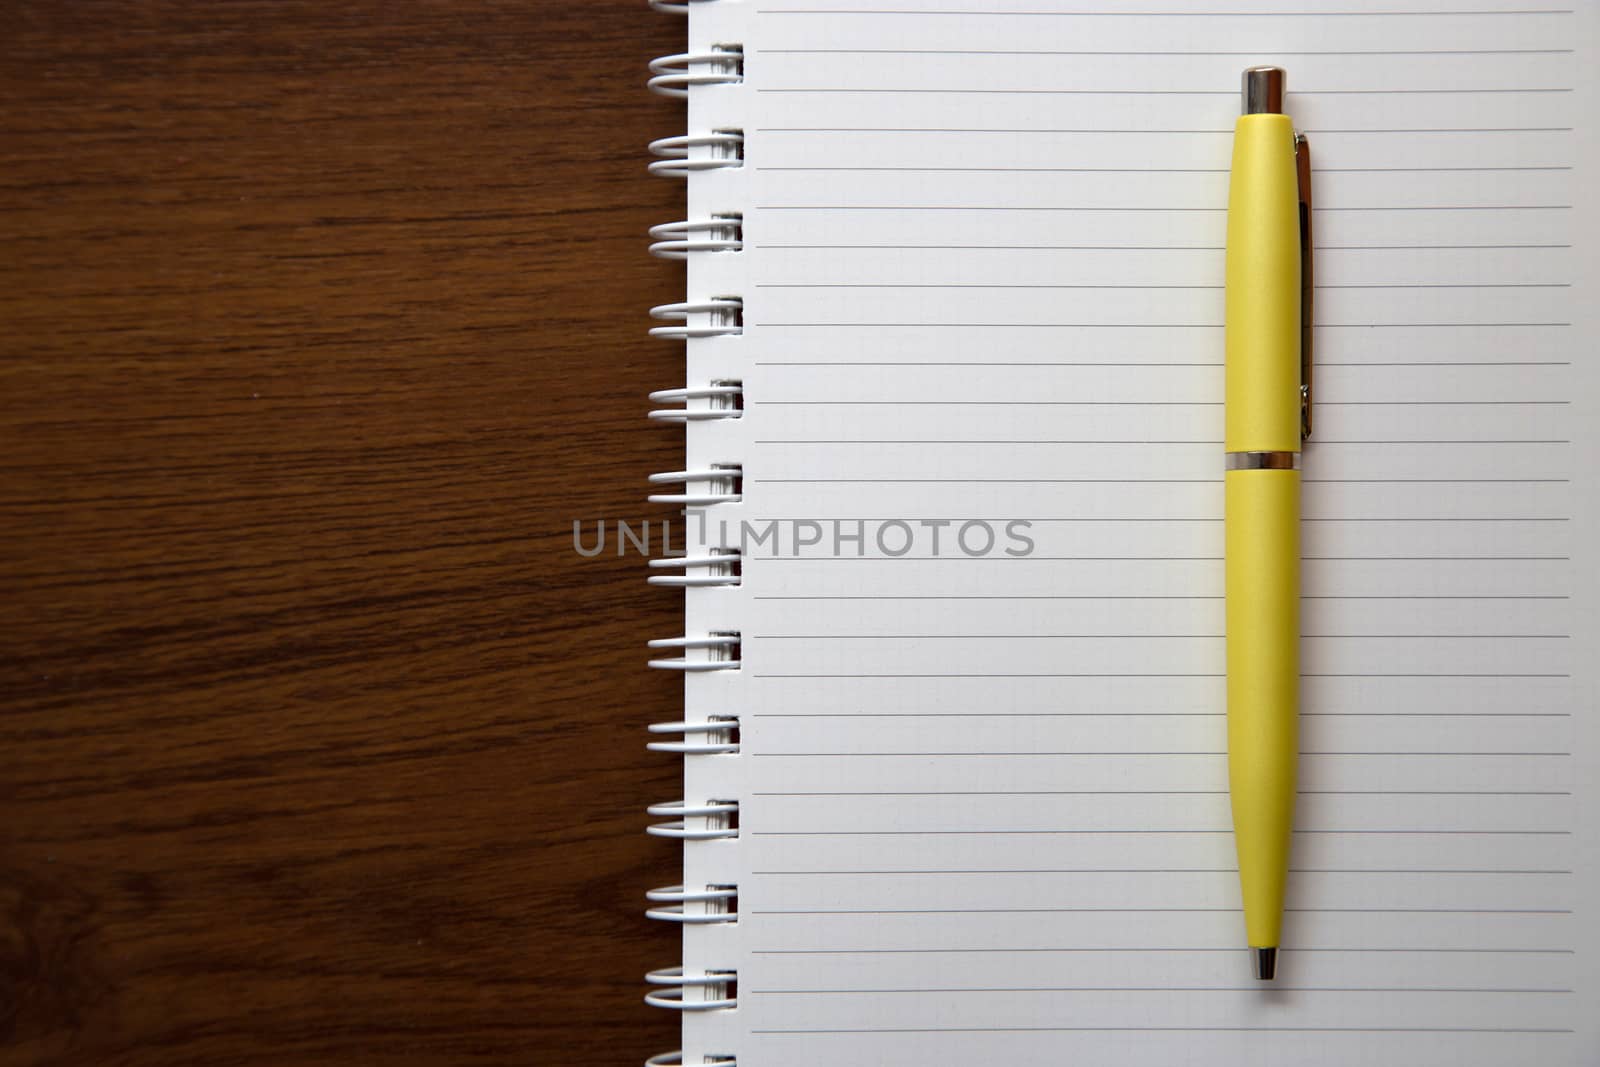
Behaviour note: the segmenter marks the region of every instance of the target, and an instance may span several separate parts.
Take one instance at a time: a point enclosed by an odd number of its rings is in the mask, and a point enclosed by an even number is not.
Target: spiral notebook
[[[652,561],[652,583],[685,590],[684,636],[657,641],[655,665],[685,675],[684,719],[654,726],[651,746],[684,759],[684,798],[654,807],[651,832],[682,845],[684,883],[650,892],[650,913],[675,932],[646,999],[682,1015],[683,1048],[654,1064],[814,1065],[1585,1064],[1600,1063],[1595,701],[1597,454],[1595,135],[1597,8],[1529,0],[869,0],[663,0],[651,6],[688,15],[686,53],[653,63],[652,89],[687,101],[686,132],[654,143],[654,173],[687,181],[687,216],[653,231],[653,254],[686,262],[685,300],[654,309],[657,334],[686,348],[685,387],[656,394],[653,416],[686,432],[684,469],[654,476],[655,501],[683,508],[687,554]],[[1222,619],[1222,255],[1228,163],[1241,69],[1266,62],[1289,69],[1288,111],[1310,137],[1316,166],[1317,426],[1305,458],[1301,782],[1283,954],[1271,989],[1252,981],[1245,952],[1226,788]]]

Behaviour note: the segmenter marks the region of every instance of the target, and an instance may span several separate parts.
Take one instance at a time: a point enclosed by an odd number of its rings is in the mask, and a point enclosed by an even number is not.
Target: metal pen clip
[[[1313,301],[1311,166],[1309,142],[1303,133],[1295,134],[1295,152],[1299,207],[1301,274],[1301,336],[1300,340],[1301,404],[1301,441],[1311,438],[1312,430],[1313,398]]]

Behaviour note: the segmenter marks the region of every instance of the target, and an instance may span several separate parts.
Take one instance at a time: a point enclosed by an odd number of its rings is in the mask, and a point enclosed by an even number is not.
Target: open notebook
[[[653,974],[652,1002],[683,1011],[683,1064],[795,1065],[1582,1064],[1600,1063],[1595,680],[1596,251],[1594,122],[1597,8],[1532,0],[1140,0],[703,0],[655,7],[688,9],[688,53],[657,63],[655,88],[687,97],[687,136],[656,143],[657,172],[687,177],[687,220],[657,229],[655,253],[687,260],[687,302],[656,309],[663,335],[686,340],[687,380],[654,415],[687,428],[686,470],[658,476],[661,501],[685,506],[690,549],[651,572],[686,589],[686,635],[659,654],[687,678],[684,722],[657,726],[654,741],[685,758],[685,794],[654,832],[684,840],[684,885],[653,893],[653,915],[682,924],[682,966]],[[1305,460],[1301,792],[1279,979],[1265,989],[1248,972],[1226,789],[1222,615],[1222,273],[1227,171],[1241,68],[1262,62],[1289,69],[1289,114],[1310,135],[1316,167],[1317,423]]]

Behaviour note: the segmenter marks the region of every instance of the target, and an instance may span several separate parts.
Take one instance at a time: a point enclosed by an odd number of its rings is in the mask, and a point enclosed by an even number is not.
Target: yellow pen
[[[1247,939],[1256,978],[1272,980],[1276,971],[1296,793],[1299,614],[1299,521],[1301,446],[1311,427],[1311,307],[1309,149],[1283,112],[1285,72],[1278,67],[1255,67],[1244,71],[1242,116],[1236,122],[1227,219],[1225,317],[1225,453],[1226,663],[1229,784]]]

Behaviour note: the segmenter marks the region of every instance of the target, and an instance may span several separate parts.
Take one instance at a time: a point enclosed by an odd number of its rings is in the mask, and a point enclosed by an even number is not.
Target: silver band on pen
[[[1301,470],[1301,453],[1286,451],[1238,451],[1225,453],[1226,461],[1226,470]]]

